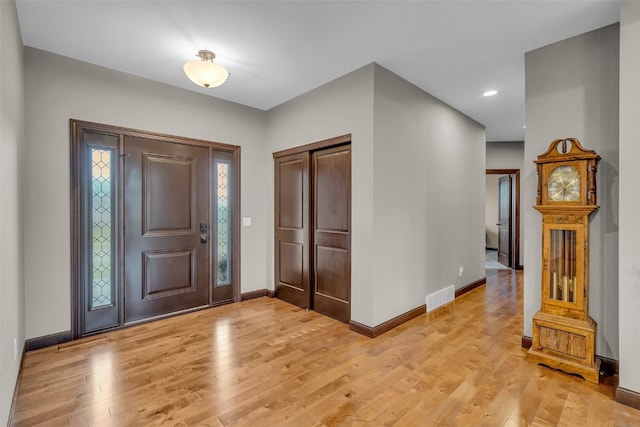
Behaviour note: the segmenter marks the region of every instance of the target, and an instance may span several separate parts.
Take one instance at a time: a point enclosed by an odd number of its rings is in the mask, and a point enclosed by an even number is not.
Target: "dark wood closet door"
[[[125,323],[192,308],[209,305],[209,251],[208,247],[209,211],[209,163],[208,148],[126,137],[124,148],[124,179]]]
[[[350,145],[317,151],[312,154],[313,164],[313,215],[314,269],[313,306],[314,310],[345,322],[350,321],[351,269],[350,247],[351,237],[351,164]]]
[[[275,271],[276,293],[277,297],[302,308],[308,308],[310,300],[309,284],[309,154],[308,152],[275,158]]]

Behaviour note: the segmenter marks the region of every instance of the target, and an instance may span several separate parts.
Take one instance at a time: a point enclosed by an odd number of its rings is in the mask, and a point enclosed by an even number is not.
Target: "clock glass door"
[[[576,268],[577,264],[576,255],[576,230],[550,229],[550,293],[549,298],[553,300],[575,303],[576,299],[575,284],[576,286]]]

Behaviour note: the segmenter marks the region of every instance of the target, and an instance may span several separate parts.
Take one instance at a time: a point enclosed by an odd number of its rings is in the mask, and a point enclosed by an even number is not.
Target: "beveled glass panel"
[[[90,309],[113,305],[113,279],[112,281],[114,231],[113,226],[114,196],[112,176],[112,170],[113,150],[106,148],[91,148],[91,177],[90,220],[90,236],[91,250],[89,275],[90,273]]]
[[[231,233],[229,183],[230,164],[222,161],[216,161],[216,219],[217,223],[216,232],[216,269],[217,273],[216,278],[216,286],[228,285],[230,281],[231,251],[230,252]]]
[[[567,302],[576,303],[576,230],[566,230],[552,229],[550,232],[550,293],[549,298],[554,300]]]

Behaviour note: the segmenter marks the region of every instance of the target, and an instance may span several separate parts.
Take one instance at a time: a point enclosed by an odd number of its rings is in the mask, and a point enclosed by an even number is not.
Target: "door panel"
[[[153,298],[169,296],[179,293],[196,291],[195,285],[196,281],[195,273],[197,268],[195,264],[194,250],[173,249],[175,250],[159,250],[143,251],[143,265],[142,276],[143,288],[142,299],[145,300]]]
[[[316,245],[316,295],[332,298],[348,304],[349,300],[349,290],[348,286],[349,282],[350,269],[349,262],[349,250]]]
[[[195,216],[193,195],[196,182],[196,159],[180,157],[175,155],[162,155],[142,152],[143,165],[142,172],[142,180],[144,187],[142,192],[143,208],[143,232],[145,236],[168,234],[188,234],[192,232]]]
[[[350,146],[341,146],[313,152],[313,215],[314,233],[313,237],[314,247],[314,279],[313,308],[317,311],[345,322],[350,321],[350,307],[351,279],[350,268],[351,188],[351,165]]]
[[[275,270],[276,293],[277,297],[302,308],[308,308],[310,299],[309,286],[309,230],[308,226],[309,210],[309,153],[300,153],[275,159]]]
[[[499,203],[498,212],[498,262],[506,266],[511,267],[511,225],[512,221],[511,212],[511,187],[512,183],[510,175],[500,176],[498,183],[498,199]]]
[[[208,224],[209,183],[208,148],[126,137],[124,147],[125,154],[124,175],[125,323],[205,305],[209,303],[209,250],[206,238],[201,242],[200,224]]]

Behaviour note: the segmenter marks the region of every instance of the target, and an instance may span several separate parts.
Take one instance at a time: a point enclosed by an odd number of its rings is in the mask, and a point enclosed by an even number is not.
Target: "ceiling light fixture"
[[[191,61],[184,64],[183,69],[188,78],[196,84],[206,88],[215,87],[219,86],[225,82],[229,74],[225,68],[213,62],[215,55],[214,53],[208,50],[200,50],[197,55],[202,60]]]
[[[496,95],[498,92],[495,90],[490,90],[483,93],[483,96],[488,97]]]

